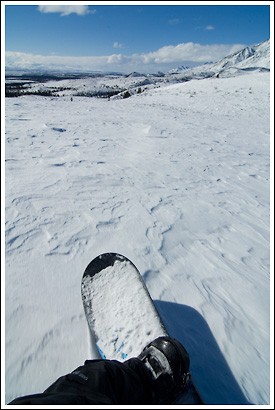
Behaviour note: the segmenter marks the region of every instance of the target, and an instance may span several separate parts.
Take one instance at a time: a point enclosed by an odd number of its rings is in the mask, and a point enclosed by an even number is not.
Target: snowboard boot
[[[185,387],[187,384],[190,376],[189,369],[190,362],[188,353],[182,345],[176,340],[169,337],[159,337],[147,345],[138,357],[150,372],[152,380],[152,385],[151,387],[154,404],[170,404]]]

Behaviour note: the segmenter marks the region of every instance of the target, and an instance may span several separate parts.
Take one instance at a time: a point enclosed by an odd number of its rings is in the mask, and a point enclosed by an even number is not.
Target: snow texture
[[[83,280],[83,294],[91,303],[88,314],[88,320],[97,336],[96,341],[105,358],[123,361],[132,357],[138,356],[147,344],[158,337],[166,335],[162,327],[151,300],[147,297],[144,287],[134,266],[129,261],[116,261],[113,266],[104,269],[91,278],[88,274]]]
[[[5,381],[6,403],[18,396],[43,392],[56,378],[72,371],[86,360],[97,356],[90,338],[81,300],[80,285],[84,269],[93,258],[104,252],[117,252],[131,259],[140,271],[170,334],[181,342],[190,354],[192,375],[206,404],[268,404],[270,400],[270,298],[270,163],[269,72],[249,71],[239,76],[212,78],[162,86],[125,99],[102,99],[66,96],[57,98],[26,96],[6,99],[5,172],[5,233],[5,308],[6,324]],[[121,300],[118,296],[108,302],[117,309]]]

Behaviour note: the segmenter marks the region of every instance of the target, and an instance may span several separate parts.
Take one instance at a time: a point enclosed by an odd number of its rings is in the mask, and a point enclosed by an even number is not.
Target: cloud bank
[[[18,52],[12,52],[6,51],[5,57],[6,59],[5,64],[6,68],[10,70],[15,69],[45,70],[84,71],[103,71],[108,72],[113,71],[125,73],[129,73],[133,71],[148,72],[166,71],[173,68],[183,65],[191,67],[209,62],[215,62],[230,54],[235,52],[245,47],[243,44],[225,45],[202,45],[194,43],[183,43],[175,46],[165,46],[156,51],[142,54],[135,54],[128,56],[121,54],[114,54],[107,56],[99,56],[95,57],[91,56],[82,57],[62,56],[53,55],[47,56]]]

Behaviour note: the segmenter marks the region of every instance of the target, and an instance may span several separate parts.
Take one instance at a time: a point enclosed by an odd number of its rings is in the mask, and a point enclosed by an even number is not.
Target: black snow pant
[[[152,380],[149,372],[142,362],[138,358],[133,358],[122,363],[114,360],[87,360],[84,365],[77,368],[71,373],[61,377],[54,382],[51,386],[46,389],[44,393],[26,396],[15,399],[8,404],[14,405],[54,405],[60,405],[65,404],[80,405],[95,404],[110,405],[153,404],[152,391]]]

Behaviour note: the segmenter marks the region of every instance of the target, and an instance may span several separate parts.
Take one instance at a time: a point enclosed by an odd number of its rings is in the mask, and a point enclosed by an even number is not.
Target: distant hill
[[[77,72],[66,73],[55,71],[34,71],[30,70],[20,71],[12,71],[6,70],[6,97],[14,97],[24,95],[62,96],[66,95],[108,98],[125,98],[135,94],[139,94],[145,91],[153,88],[175,83],[188,81],[194,79],[201,79],[211,77],[232,77],[250,71],[270,71],[270,41],[269,39],[261,43],[250,47],[246,47],[230,55],[215,63],[207,63],[203,65],[191,68],[181,66],[166,73],[144,74],[133,72],[129,74],[116,73],[75,73]]]

